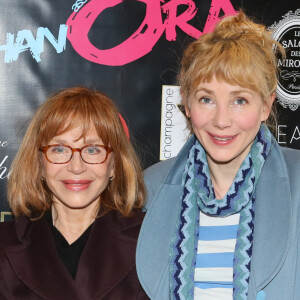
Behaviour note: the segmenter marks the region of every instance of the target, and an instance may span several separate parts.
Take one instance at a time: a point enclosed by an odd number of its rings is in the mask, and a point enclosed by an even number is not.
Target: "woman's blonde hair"
[[[284,50],[282,46],[272,38],[271,32],[266,29],[264,25],[255,23],[248,18],[242,11],[236,15],[223,18],[217,25],[214,31],[210,33],[202,35],[199,39],[191,43],[184,52],[181,64],[180,72],[178,77],[184,105],[187,105],[192,94],[200,83],[205,81],[210,82],[213,76],[230,84],[245,87],[258,92],[264,102],[269,105],[266,101],[275,91],[277,86],[277,64],[276,51],[279,51],[284,57]],[[275,111],[271,111],[269,119],[271,127],[275,125],[277,117]]]
[[[8,184],[8,198],[10,206],[15,216],[23,215],[32,218],[39,218],[52,206],[52,195],[41,175],[42,166],[39,148],[46,145],[52,138],[78,126],[82,127],[81,137],[85,137],[89,130],[90,124],[94,125],[99,136],[105,145],[112,147],[114,155],[114,179],[108,185],[101,195],[100,206],[103,214],[111,210],[118,210],[125,216],[129,216],[133,209],[142,207],[145,196],[145,189],[143,181],[142,171],[135,153],[122,125],[118,111],[112,101],[102,93],[81,87],[75,87],[60,91],[49,98],[41,105],[33,117],[30,123],[18,152],[12,164]]]

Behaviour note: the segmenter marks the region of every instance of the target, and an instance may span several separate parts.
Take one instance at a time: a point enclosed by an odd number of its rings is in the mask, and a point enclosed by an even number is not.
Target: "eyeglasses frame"
[[[53,145],[49,145],[39,148],[39,151],[43,152],[45,155],[47,161],[53,164],[65,164],[69,162],[70,162],[73,157],[74,152],[79,152],[81,157],[82,161],[88,164],[101,164],[105,163],[107,159],[109,154],[114,151],[113,150],[112,147],[107,146],[103,145],[93,144],[85,145],[84,147],[80,148],[73,148],[70,146],[62,144],[51,144]],[[106,150],[106,156],[104,160],[100,163],[90,163],[85,161],[82,156],[82,150],[87,147],[91,147],[89,146],[95,146],[103,148]],[[52,162],[47,156],[47,152],[50,147],[54,147],[56,146],[62,146],[71,149],[72,153],[70,158],[67,162],[59,163]]]

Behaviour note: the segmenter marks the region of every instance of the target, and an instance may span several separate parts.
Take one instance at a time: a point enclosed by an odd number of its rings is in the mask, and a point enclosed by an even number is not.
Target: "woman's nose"
[[[230,112],[228,106],[222,105],[217,105],[215,109],[213,120],[213,125],[221,129],[224,129],[231,126],[231,117]]]
[[[78,175],[86,171],[86,164],[82,159],[79,151],[75,151],[67,167],[68,171],[72,172],[73,174]]]

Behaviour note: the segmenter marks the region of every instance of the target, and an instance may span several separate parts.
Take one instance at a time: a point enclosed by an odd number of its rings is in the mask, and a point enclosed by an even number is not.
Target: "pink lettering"
[[[123,0],[111,0],[107,1],[89,0],[77,13],[75,12],[69,17],[66,23],[68,26],[68,32],[67,36],[75,51],[84,58],[98,64],[117,66],[123,65],[131,62],[149,53],[162,35],[165,30],[166,34],[166,39],[170,41],[176,40],[176,25],[186,33],[194,38],[198,38],[202,33],[187,22],[196,17],[197,9],[193,0],[171,0],[161,6],[161,2],[164,3],[164,0],[137,0],[143,2],[147,5],[146,15],[142,23],[135,33],[122,43],[110,49],[98,49],[88,40],[88,34],[97,17],[106,9],[120,4]],[[212,0],[208,17],[203,32],[206,33],[210,31],[219,19],[220,12],[222,9],[225,15],[234,15],[236,12],[231,4],[230,0]],[[177,9],[179,5],[184,5],[188,7],[181,15],[177,15]],[[161,10],[167,15],[165,21],[162,20]]]
[[[231,0],[212,0],[210,9],[206,23],[203,32],[204,34],[213,30],[216,23],[218,24],[221,8],[226,16],[230,15],[234,15],[237,13],[233,7],[230,1]]]
[[[166,39],[170,41],[176,40],[176,25],[182,29],[186,33],[191,36],[195,38],[199,37],[202,32],[193,27],[189,24],[187,22],[194,18],[197,12],[197,9],[194,2],[191,0],[174,0],[169,2],[162,6],[163,12],[167,14],[167,17],[164,23],[166,32]],[[177,7],[184,4],[189,6],[181,15],[177,16]]]
[[[122,0],[99,1],[95,0],[91,0],[77,13],[73,13],[69,18],[66,23],[69,27],[68,34],[67,36],[76,52],[83,57],[88,60],[99,64],[115,66],[123,65],[133,61],[141,57],[150,52],[164,31],[164,27],[162,25],[162,21],[160,4],[161,0],[138,0],[147,4],[147,9],[145,18],[141,25],[134,34],[121,44],[113,48],[104,50],[98,49],[93,45],[91,43],[88,38],[88,33],[99,14],[109,7],[112,7],[122,2]]]

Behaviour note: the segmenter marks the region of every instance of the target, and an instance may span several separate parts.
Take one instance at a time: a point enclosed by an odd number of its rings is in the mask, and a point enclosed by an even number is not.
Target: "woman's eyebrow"
[[[230,94],[234,96],[241,93],[247,93],[252,95],[253,94],[251,90],[247,89],[238,89],[240,90],[231,91]]]
[[[87,144],[103,144],[102,140],[98,138],[94,138],[92,139],[84,139],[84,142]]]
[[[99,144],[103,143],[101,139],[97,138],[91,138],[83,141],[85,142],[83,143],[88,144]],[[62,139],[53,138],[52,140],[53,142],[54,143],[68,145],[70,142],[66,140]],[[76,142],[76,140],[71,141],[74,142]]]
[[[67,141],[62,139],[58,139],[54,137],[54,138],[50,140],[54,143],[61,144],[67,144],[68,142]]]
[[[202,91],[209,94],[213,94],[214,92],[214,91],[204,87],[202,88],[197,89],[195,93],[201,92]]]
[[[243,93],[254,94],[250,91],[252,90],[246,89],[240,89],[232,91],[229,93],[234,96],[238,94]],[[197,94],[199,92],[205,92],[205,93],[213,95],[214,94],[214,90],[211,90],[207,88],[203,87],[204,88],[200,88],[196,90],[195,94]]]

